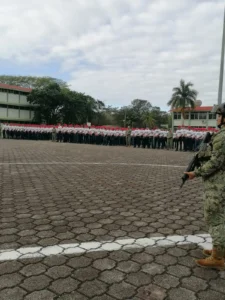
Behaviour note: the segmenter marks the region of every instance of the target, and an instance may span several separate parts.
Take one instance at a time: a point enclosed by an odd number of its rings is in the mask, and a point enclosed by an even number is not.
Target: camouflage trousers
[[[56,133],[52,133],[52,141],[55,142],[56,142]]]
[[[126,136],[126,146],[130,146],[131,144],[131,136],[127,135],[129,136]]]
[[[212,242],[214,247],[218,247],[224,250],[225,252],[225,199],[220,198],[221,194],[220,195],[212,197],[205,195],[204,204],[204,214],[205,220],[207,224],[209,227],[209,234],[210,234],[212,238]]]
[[[167,138],[167,147],[168,149],[172,149],[173,147],[173,138]]]

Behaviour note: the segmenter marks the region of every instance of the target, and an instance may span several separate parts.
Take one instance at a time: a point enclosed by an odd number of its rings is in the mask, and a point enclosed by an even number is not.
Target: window
[[[29,111],[30,109],[30,107],[24,106],[26,107],[21,106],[20,108],[19,106],[20,110],[25,110]]]
[[[189,119],[189,113],[187,111],[184,115],[184,119],[187,120]]]
[[[175,111],[174,115],[174,119],[177,120],[181,119],[181,113],[176,113]]]
[[[13,94],[18,94],[26,96],[28,96],[29,92],[25,92],[16,90],[9,90],[1,88],[0,87],[0,92],[8,93]]]
[[[209,119],[212,120],[216,120],[216,114],[214,113],[209,113]]]
[[[0,108],[7,108],[8,105],[6,104],[0,104]]]
[[[14,105],[7,105],[9,109],[14,109],[19,110],[19,107]]]
[[[4,104],[0,104],[0,108],[7,108],[8,107],[10,109],[25,110],[29,111],[31,107],[29,106],[21,106]]]
[[[19,91],[13,90],[8,90],[7,92],[10,94],[19,94]]]
[[[207,113],[199,113],[199,119],[203,120],[207,119]]]
[[[191,120],[198,120],[198,113],[196,112],[192,112],[191,115]]]
[[[35,106],[31,105],[27,104],[29,105],[23,105],[18,103],[18,105],[12,105],[9,103],[5,104],[0,104],[0,108],[3,107],[3,108],[7,107],[15,109],[19,109],[20,108],[22,110],[27,110],[34,109]],[[36,106],[37,108],[37,105]]]

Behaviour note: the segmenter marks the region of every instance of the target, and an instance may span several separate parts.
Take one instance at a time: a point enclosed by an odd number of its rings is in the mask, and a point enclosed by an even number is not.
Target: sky
[[[59,78],[67,81],[71,89],[88,94],[97,99],[104,101],[106,105],[119,107],[130,104],[133,99],[142,99],[150,101],[154,106],[158,106],[165,110],[169,110],[167,103],[171,97],[173,87],[178,86],[181,78],[194,84],[194,88],[199,92],[198,98],[206,105],[216,104],[218,92],[224,6],[224,0],[75,0],[1,0],[0,13],[0,29],[1,37],[0,58],[1,74],[16,75],[49,76]]]

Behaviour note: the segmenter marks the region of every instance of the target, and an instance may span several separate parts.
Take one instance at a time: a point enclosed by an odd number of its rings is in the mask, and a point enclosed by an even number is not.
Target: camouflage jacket
[[[131,136],[132,130],[130,129],[129,128],[126,132],[126,136]]]
[[[209,159],[204,163],[203,163],[201,167],[196,170],[195,169],[195,173],[196,177],[202,177],[204,181],[216,182],[220,183],[219,182],[223,183],[225,189],[225,126],[223,126],[220,131],[213,136],[212,141],[212,149],[208,147],[206,153],[207,151],[206,157],[207,155]]]
[[[173,138],[173,133],[172,132],[168,132],[167,135],[168,140],[169,139]]]

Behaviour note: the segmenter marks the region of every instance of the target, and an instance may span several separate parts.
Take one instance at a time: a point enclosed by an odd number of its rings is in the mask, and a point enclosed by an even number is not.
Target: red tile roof
[[[185,109],[185,111],[201,112],[211,112],[213,108],[213,106],[198,106],[193,109],[189,108]],[[171,111],[176,112],[180,112],[180,109],[174,109]]]
[[[213,107],[214,106],[202,106],[200,107],[201,106],[197,107],[193,110],[196,111],[204,111],[202,112],[206,111],[204,112],[212,111]]]
[[[25,88],[20,86],[12,85],[11,85],[0,83],[0,88],[10,90],[14,90],[19,91],[26,92],[28,93],[32,91],[32,89],[30,88]]]

